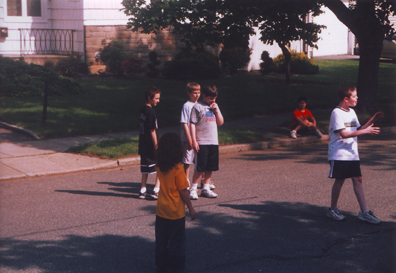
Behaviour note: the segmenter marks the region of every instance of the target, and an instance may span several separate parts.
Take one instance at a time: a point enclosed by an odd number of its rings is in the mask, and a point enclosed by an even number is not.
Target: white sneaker
[[[336,208],[332,210],[331,211],[330,207],[326,215],[327,217],[337,221],[341,221],[345,219],[345,215],[344,217],[340,212],[338,208]]]
[[[291,131],[290,133],[290,137],[294,139],[297,139],[297,133],[295,131]]]
[[[198,200],[198,197],[197,190],[190,189],[190,199],[193,200]]]
[[[374,224],[378,224],[382,222],[377,218],[374,216],[373,211],[369,211],[363,212],[360,211],[358,215],[358,219],[359,219],[366,222]]]
[[[210,190],[214,190],[216,188],[213,181],[211,179],[209,182]],[[203,185],[204,179],[201,179],[201,188],[203,188],[203,187],[204,183]]]
[[[203,197],[212,198],[216,198],[218,195],[212,191],[210,190],[202,190],[201,192],[201,196]]]

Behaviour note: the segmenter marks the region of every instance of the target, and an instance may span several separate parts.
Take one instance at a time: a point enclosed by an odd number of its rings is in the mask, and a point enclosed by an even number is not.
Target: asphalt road
[[[215,199],[201,198],[193,203],[198,213],[196,221],[187,220],[188,259],[187,272],[359,272],[396,273],[396,136],[392,134],[372,138],[360,139],[360,149],[367,204],[383,222],[378,226],[362,223],[356,218],[359,208],[350,182],[346,183],[341,194],[339,206],[347,217],[345,222],[336,222],[326,218],[325,213],[329,205],[332,180],[328,179],[327,144],[321,144],[231,154],[220,157],[220,171],[213,175],[219,197]],[[141,200],[137,198],[140,182],[139,166],[132,166],[123,168],[0,182],[1,256],[0,272],[56,273],[61,272],[93,272],[98,273],[155,272],[154,259],[154,237],[155,201]],[[152,175],[149,180],[151,187],[155,179]]]

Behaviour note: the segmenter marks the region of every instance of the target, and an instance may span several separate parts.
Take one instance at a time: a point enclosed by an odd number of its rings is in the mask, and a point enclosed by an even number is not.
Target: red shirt
[[[304,121],[305,120],[313,119],[313,115],[312,114],[308,109],[300,110],[297,107],[293,113],[291,124],[291,130],[293,130],[299,123],[297,119],[298,118]]]

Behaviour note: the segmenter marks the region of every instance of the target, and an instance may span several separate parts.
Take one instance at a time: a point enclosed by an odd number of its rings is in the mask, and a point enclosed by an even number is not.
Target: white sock
[[[155,187],[154,189],[154,193],[158,193],[160,189],[159,187]]]
[[[210,190],[210,184],[204,184],[203,186],[203,190]]]
[[[191,185],[190,189],[193,190],[197,190],[198,186],[198,184],[193,184],[195,183],[191,184]]]
[[[147,191],[146,187],[142,187],[140,191],[140,193],[145,193]]]

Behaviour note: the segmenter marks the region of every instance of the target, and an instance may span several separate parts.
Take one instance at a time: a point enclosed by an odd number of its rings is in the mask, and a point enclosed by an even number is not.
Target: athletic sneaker
[[[213,181],[211,179],[209,182],[210,190],[214,190],[216,188]],[[201,188],[203,188],[203,184],[204,186],[203,181],[205,180],[201,179]]]
[[[290,133],[290,137],[294,139],[297,139],[297,133],[295,131],[291,131]]]
[[[338,208],[336,208],[332,210],[331,211],[330,207],[326,215],[327,217],[337,221],[341,221],[345,219],[345,215],[344,217],[340,212]]]
[[[153,193],[146,193],[145,198],[149,200],[157,200],[158,198],[158,193],[153,191],[151,192]]]
[[[358,215],[358,219],[359,219],[366,222],[374,224],[378,224],[382,222],[377,218],[374,216],[373,211],[368,211],[364,212],[364,213],[360,211]]]
[[[218,195],[212,191],[210,190],[202,190],[201,192],[201,196],[203,197],[212,198],[216,198]]]
[[[146,197],[146,192],[142,193],[144,192],[139,192],[139,199],[145,199]]]
[[[316,130],[316,133],[315,133],[318,138],[320,138],[324,135],[319,131],[321,130]]]
[[[190,189],[190,199],[193,200],[198,200],[198,197],[197,190]]]

